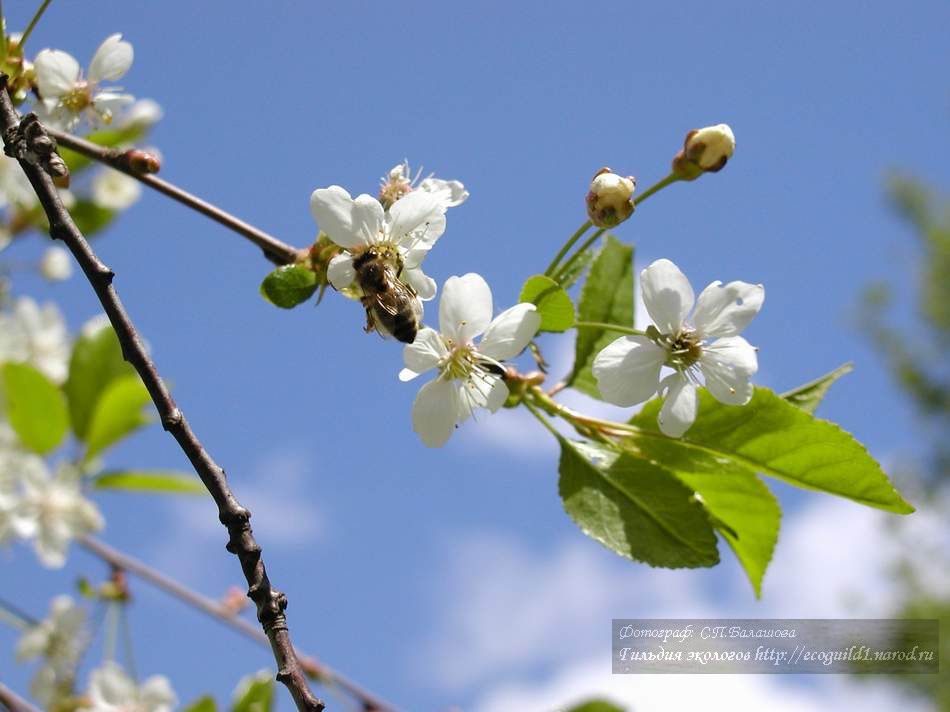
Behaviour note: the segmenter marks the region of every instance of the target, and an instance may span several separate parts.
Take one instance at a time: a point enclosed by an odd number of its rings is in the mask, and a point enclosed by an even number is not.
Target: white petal
[[[439,378],[424,385],[417,395],[412,408],[413,429],[428,447],[440,447],[448,441],[458,422],[459,408],[457,386],[454,381]]]
[[[113,34],[104,41],[96,51],[89,66],[88,80],[93,83],[104,81],[115,81],[122,77],[129,69],[133,61],[134,52],[131,44],[121,40],[121,34]]]
[[[438,366],[441,360],[449,354],[441,337],[437,331],[427,326],[419,330],[413,343],[406,345],[403,351],[403,357],[406,368],[418,375]]]
[[[97,113],[103,116],[107,122],[111,121],[113,117],[126,107],[134,103],[135,97],[129,94],[122,94],[111,92],[98,92],[93,97],[93,105]]]
[[[493,309],[491,291],[485,280],[477,273],[469,273],[461,277],[453,276],[446,281],[440,301],[440,332],[460,344],[469,344],[474,337],[483,333],[490,323]]]
[[[765,290],[763,285],[734,281],[724,286],[719,281],[715,281],[705,288],[698,298],[692,324],[703,337],[725,337],[737,335],[746,327],[760,310],[764,301]]]
[[[499,377],[496,380],[490,392],[485,406],[490,412],[494,413],[503,406],[509,395],[509,391],[503,379]]]
[[[156,675],[147,679],[142,685],[139,691],[139,695],[144,709],[150,712],[171,712],[177,703],[177,698],[168,679],[164,676]]]
[[[401,242],[414,231],[418,228],[424,228],[427,221],[440,217],[439,203],[433,195],[422,191],[412,191],[395,202],[389,209],[390,222],[389,231],[391,238],[397,243]]]
[[[353,257],[348,253],[342,253],[331,259],[327,269],[327,277],[333,287],[339,290],[345,289],[354,281],[356,274],[353,264]]]
[[[363,232],[363,223],[368,216],[372,219],[373,208],[364,202],[360,209],[348,192],[338,185],[315,190],[311,196],[311,211],[320,228],[337,244],[351,250],[371,243]],[[382,222],[382,209],[377,200],[378,211],[377,229]]]
[[[405,267],[401,274],[401,279],[415,290],[419,298],[424,301],[428,301],[434,298],[437,292],[437,286],[435,280],[425,274],[420,268],[416,267],[411,268]]]
[[[49,100],[59,97],[73,89],[80,76],[81,70],[80,66],[74,58],[66,52],[58,50],[41,50],[34,61],[34,66],[38,88],[43,100]]]
[[[667,356],[666,350],[658,346],[645,336],[623,336],[607,346],[595,357],[592,367],[593,374],[597,380],[599,390],[606,401],[621,406],[631,406],[645,401],[655,394],[659,384],[660,369]]]
[[[508,395],[508,390],[500,376],[476,369],[467,380],[457,382],[459,410],[458,423],[463,422],[473,414],[477,409],[486,408],[493,412],[497,411],[504,403]]]
[[[535,305],[527,303],[520,303],[506,310],[497,316],[489,325],[478,346],[478,352],[499,361],[511,359],[518,355],[528,344],[537,332],[541,322],[541,317]]]
[[[748,403],[753,394],[753,387],[750,381],[751,376],[756,373],[758,366],[756,350],[740,335],[719,339],[704,348],[699,363],[705,378],[705,385],[716,399],[726,404],[741,405]]]
[[[18,662],[30,660],[44,654],[48,645],[51,631],[49,626],[44,622],[31,627],[26,630],[21,637],[18,642],[15,649],[15,655]]]
[[[681,437],[696,419],[697,405],[697,397],[696,388],[681,373],[674,373],[666,377],[661,385],[661,389],[668,388],[666,396],[658,417],[658,421],[661,431],[669,437]]]
[[[661,333],[668,334],[675,333],[679,331],[694,302],[694,294],[688,280],[675,264],[665,258],[654,262],[641,272],[640,283],[644,304],[651,318]]]
[[[454,180],[450,181],[433,178],[425,178],[420,185],[420,189],[428,192],[436,196],[444,208],[455,207],[462,204],[469,196],[468,192],[460,181]]]

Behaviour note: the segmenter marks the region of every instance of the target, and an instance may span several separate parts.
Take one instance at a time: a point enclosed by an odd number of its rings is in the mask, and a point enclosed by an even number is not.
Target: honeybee
[[[353,258],[353,266],[356,272],[356,280],[362,291],[361,301],[366,311],[367,317],[366,332],[377,330],[383,336],[391,335],[403,343],[413,343],[423,318],[421,304],[414,289],[399,280],[399,274],[402,267],[401,258],[375,246],[371,246]]]

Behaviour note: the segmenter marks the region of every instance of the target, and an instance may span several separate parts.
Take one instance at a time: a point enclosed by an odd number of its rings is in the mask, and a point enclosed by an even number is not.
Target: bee
[[[353,266],[356,272],[356,280],[362,291],[361,301],[366,311],[367,317],[366,332],[377,330],[383,336],[391,335],[403,343],[413,343],[422,320],[422,308],[414,289],[399,280],[402,265],[400,257],[390,255],[375,246],[371,246],[353,258]]]

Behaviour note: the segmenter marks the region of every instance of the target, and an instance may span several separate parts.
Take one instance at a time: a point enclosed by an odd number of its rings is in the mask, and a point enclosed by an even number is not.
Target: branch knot
[[[48,134],[35,113],[30,113],[23,117],[18,125],[10,127],[4,131],[3,137],[5,145],[4,150],[6,155],[39,167],[53,178],[58,187],[69,187],[69,171],[65,162],[58,154],[56,141]]]

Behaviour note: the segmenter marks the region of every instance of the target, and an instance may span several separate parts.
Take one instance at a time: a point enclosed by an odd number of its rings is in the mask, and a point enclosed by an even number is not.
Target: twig
[[[232,609],[191,589],[140,561],[91,536],[84,535],[77,538],[77,543],[106,562],[129,572],[152,584],[191,606],[203,612],[236,631],[264,645],[269,645],[268,638],[259,627],[236,615]],[[299,651],[297,653],[305,670],[326,684],[337,686],[359,701],[365,710],[374,710],[380,712],[397,712],[394,707],[386,703],[336,671]]]
[[[10,689],[0,682],[0,705],[10,712],[42,712],[37,708],[22,698]]]
[[[63,205],[50,176],[31,163],[22,144],[24,139],[19,129],[19,119],[6,89],[6,75],[0,75],[0,124],[6,151],[24,156],[18,159],[44,209],[50,225],[50,237],[63,241],[74,256],[97,295],[117,335],[125,359],[137,370],[159,413],[163,427],[175,438],[216,503],[220,520],[229,533],[228,551],[238,556],[248,585],[248,595],[256,604],[258,619],[267,635],[278,667],[277,680],[285,684],[291,693],[298,709],[307,712],[322,712],[325,705],[312,694],[291,643],[284,611],[287,605],[286,595],[272,588],[266,573],[259,546],[254,538],[249,522],[250,512],[241,505],[230,490],[224,471],[207,453],[168,391],[112,285],[114,274],[95,254]]]
[[[82,155],[120,171],[134,178],[180,203],[197,211],[246,238],[262,249],[268,259],[279,265],[292,264],[306,257],[307,251],[295,248],[252,225],[166,181],[152,174],[138,170],[130,164],[127,151],[104,147],[65,132],[46,127],[47,132],[60,144]]]

